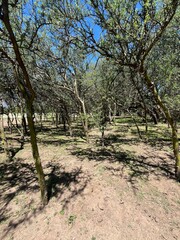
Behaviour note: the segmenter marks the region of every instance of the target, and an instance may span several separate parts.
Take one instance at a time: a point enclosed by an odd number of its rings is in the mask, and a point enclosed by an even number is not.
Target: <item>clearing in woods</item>
[[[0,238],[10,240],[82,240],[158,240],[162,239],[172,240],[179,239],[180,233],[180,186],[174,178],[174,163],[170,138],[170,131],[165,124],[150,125],[148,133],[144,133],[144,126],[139,126],[144,139],[139,140],[136,129],[130,122],[120,121],[114,126],[108,126],[105,132],[105,146],[102,148],[99,140],[100,136],[98,129],[93,129],[90,133],[90,143],[86,143],[78,129],[74,130],[74,137],[70,137],[61,130],[49,125],[45,127],[42,132],[38,132],[38,138],[40,153],[46,177],[48,187],[49,203],[44,209],[40,205],[40,196],[28,137],[26,140],[23,149],[19,150],[18,136],[14,133],[13,137],[9,135],[9,142],[12,148],[17,150],[14,161],[9,164],[3,163],[4,156],[1,152],[0,175],[1,179],[0,184]]]

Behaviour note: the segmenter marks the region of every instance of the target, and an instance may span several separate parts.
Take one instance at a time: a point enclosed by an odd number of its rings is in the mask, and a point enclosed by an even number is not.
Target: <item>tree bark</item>
[[[22,95],[25,100],[25,102],[27,113],[28,126],[29,126],[31,142],[32,149],[32,153],[35,163],[35,165],[39,182],[39,184],[41,192],[41,200],[44,206],[48,201],[47,194],[47,190],[43,171],[39,154],[37,143],[36,134],[34,125],[33,114],[33,102],[35,97],[35,93],[30,81],[28,72],[23,59],[20,52],[19,47],[10,22],[9,15],[9,1],[7,0],[2,0],[1,9],[1,18],[0,18],[3,22],[9,35],[9,38],[12,44],[13,49],[16,57],[16,60],[18,64],[21,69],[23,75],[23,79],[20,79],[16,67],[16,63],[12,61],[14,68],[18,87]]]
[[[86,109],[84,101],[79,95],[77,84],[77,81],[75,77],[74,88],[74,89],[76,97],[78,100],[81,106],[81,118],[84,132],[86,139],[87,142],[89,142],[89,132],[88,123],[88,119],[86,111]]]
[[[85,104],[83,100],[81,100],[82,107],[82,111],[83,115],[81,116],[82,118],[83,127],[85,136],[86,137],[86,141],[89,142],[89,133],[88,124],[88,120],[86,111]]]
[[[44,174],[40,158],[37,142],[35,127],[34,122],[33,116],[34,112],[32,103],[26,99],[26,107],[28,126],[29,126],[31,143],[33,157],[35,161],[35,165],[37,173],[39,183],[41,194],[41,198],[43,205],[46,205],[48,201],[47,191]]]
[[[153,95],[158,105],[159,105],[163,112],[171,128],[172,132],[172,137],[173,149],[175,160],[175,172],[176,178],[179,182],[180,180],[180,161],[179,144],[177,131],[177,127],[175,122],[169,110],[162,101],[158,93],[154,84],[148,75],[147,70],[146,71],[143,67],[141,70],[143,74],[144,80],[145,78],[146,83]]]
[[[139,127],[135,118],[131,112],[127,109],[126,110],[130,115],[137,129],[138,133],[140,139],[142,139],[142,137]]]
[[[3,111],[3,107],[1,103],[1,111],[0,115],[1,117],[0,121],[1,123],[0,125],[1,129],[0,127],[1,132],[2,144],[4,148],[4,150],[6,157],[7,160],[5,161],[9,162],[11,161],[11,157],[10,154],[7,140],[6,135],[4,129],[4,124]]]

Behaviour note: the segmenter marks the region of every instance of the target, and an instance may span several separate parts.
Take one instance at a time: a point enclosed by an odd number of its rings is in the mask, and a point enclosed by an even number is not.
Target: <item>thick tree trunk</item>
[[[27,117],[28,124],[30,133],[31,143],[33,157],[35,161],[35,165],[37,173],[39,183],[41,194],[41,198],[43,205],[46,205],[48,201],[47,191],[46,186],[45,179],[42,166],[41,163],[39,152],[38,148],[36,135],[34,123],[33,114],[34,114],[33,107],[32,103],[27,99],[26,101]]]
[[[147,84],[147,85],[151,91],[158,105],[159,105],[163,112],[171,128],[172,132],[172,138],[173,148],[175,160],[175,174],[178,181],[180,181],[180,160],[179,145],[177,132],[177,128],[174,120],[169,110],[162,101],[153,83],[148,75],[147,70],[144,70],[143,68],[143,75],[145,80]]]

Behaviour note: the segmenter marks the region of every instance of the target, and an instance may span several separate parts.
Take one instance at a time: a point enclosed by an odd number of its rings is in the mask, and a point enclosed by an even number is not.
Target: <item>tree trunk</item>
[[[131,112],[127,109],[127,111],[130,115],[137,129],[138,133],[140,139],[142,139],[142,136],[138,125],[136,120]]]
[[[10,113],[8,113],[8,127],[10,131],[11,135],[12,133],[12,122],[10,117]]]
[[[171,128],[172,132],[172,138],[173,148],[175,160],[175,174],[178,181],[180,181],[180,162],[179,145],[177,132],[177,128],[174,120],[169,110],[164,104],[161,99],[155,87],[154,83],[153,83],[148,75],[147,70],[144,70],[143,68],[143,75],[145,80],[147,84],[147,85],[151,91],[158,105],[159,105],[163,112]]]
[[[73,136],[72,125],[71,121],[68,121],[68,127],[69,135],[72,137]]]
[[[55,117],[55,122],[56,128],[58,128],[59,120],[59,114],[56,110]]]
[[[83,112],[82,121],[83,126],[85,137],[86,137],[86,141],[89,142],[89,133],[88,124],[88,120],[86,110],[85,105],[83,100],[81,100],[82,108],[82,114]]]
[[[45,179],[42,166],[41,163],[40,157],[38,149],[37,141],[35,129],[33,115],[34,114],[33,107],[32,103],[27,99],[26,100],[27,118],[30,134],[32,151],[33,157],[35,161],[35,165],[37,173],[39,183],[41,194],[41,198],[43,205],[46,205],[48,201],[47,190],[46,186]]]
[[[64,112],[62,112],[62,118],[63,128],[66,133],[66,119],[64,115]]]
[[[85,104],[83,99],[80,96],[78,90],[77,83],[77,79],[75,78],[74,84],[74,88],[76,97],[78,100],[81,106],[81,119],[83,127],[84,132],[86,139],[87,142],[89,142],[89,136],[88,121],[86,110]]]
[[[27,137],[28,134],[26,120],[24,115],[24,111],[22,114],[22,127],[23,135],[25,136],[26,135]]]
[[[116,121],[117,109],[117,105],[115,101],[114,106],[113,112],[113,116],[112,120],[114,125],[116,125]]]
[[[34,124],[33,115],[33,101],[35,97],[35,93],[30,81],[28,72],[26,66],[19,50],[19,47],[15,36],[10,22],[9,15],[9,4],[7,0],[2,0],[1,9],[1,19],[3,22],[7,30],[9,37],[10,42],[11,40],[12,46],[16,57],[16,61],[15,63],[12,59],[11,61],[12,65],[13,65],[18,87],[25,101],[27,112],[27,117],[31,140],[32,152],[35,163],[36,168],[41,192],[41,198],[43,205],[47,204],[48,200],[47,195],[47,190],[46,188],[44,175],[38,150],[36,135]],[[23,77],[20,81],[19,74],[19,69],[16,69],[17,65],[18,62],[18,65],[21,69],[23,76]]]
[[[101,146],[104,147],[105,145],[105,128],[103,125],[101,128]]]
[[[42,124],[43,118],[42,120],[43,116],[43,113],[41,111],[39,115],[40,121],[40,131],[42,131],[43,127],[43,122]]]
[[[148,128],[147,115],[147,109],[145,107],[144,111],[144,115],[145,123],[145,132],[147,133],[148,132]]]
[[[15,112],[14,114],[16,126],[16,128],[19,128],[18,121],[18,113]],[[16,110],[15,109],[15,111],[16,111]]]
[[[4,151],[6,155],[6,159],[8,159],[5,161],[9,162],[11,161],[11,157],[10,154],[7,140],[6,135],[4,129],[4,124],[3,111],[3,107],[1,104],[1,111],[0,115],[1,117],[0,122],[1,122],[0,126],[1,124],[0,128],[1,127],[0,129],[1,131],[2,145],[4,149]]]
[[[55,124],[54,113],[52,110],[51,120],[52,119],[51,125],[54,125]]]
[[[64,116],[68,125],[68,130],[71,137],[72,137],[73,133],[72,130],[72,124],[71,115],[70,115],[66,106],[64,106],[64,111],[65,109],[64,114]]]

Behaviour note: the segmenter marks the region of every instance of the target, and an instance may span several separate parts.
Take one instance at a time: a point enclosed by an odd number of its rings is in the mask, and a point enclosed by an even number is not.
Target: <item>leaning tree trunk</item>
[[[176,124],[168,108],[165,106],[160,97],[153,82],[151,80],[149,76],[148,75],[147,70],[144,70],[143,68],[143,75],[145,80],[147,84],[147,85],[151,91],[158,105],[159,105],[163,112],[171,128],[172,132],[172,138],[173,148],[175,160],[175,174],[178,181],[180,181],[180,161],[179,144],[178,139],[177,128]]]
[[[10,61],[14,67],[14,70],[16,77],[18,87],[22,95],[25,100],[25,102],[27,113],[28,126],[29,126],[31,140],[32,152],[35,163],[36,168],[39,181],[39,184],[41,192],[41,198],[43,205],[47,204],[48,199],[47,198],[47,190],[46,188],[44,175],[38,150],[36,135],[33,118],[33,101],[35,97],[35,93],[33,88],[32,87],[28,72],[21,54],[19,48],[17,41],[12,28],[9,16],[9,5],[10,5],[8,0],[2,0],[1,9],[0,19],[4,24],[8,34],[10,42],[12,43],[12,45],[16,59],[15,61],[13,60],[5,53],[5,55]],[[23,78],[19,78],[20,73],[19,72],[17,68],[16,70],[17,64],[18,62],[18,67],[20,67]]]
[[[30,133],[31,144],[33,157],[35,161],[35,165],[37,173],[38,179],[39,184],[41,193],[41,198],[43,205],[46,205],[48,200],[47,191],[44,174],[40,158],[37,142],[35,127],[34,123],[33,114],[34,114],[33,105],[31,101],[28,100],[30,99],[26,99],[26,108],[28,125]]]

